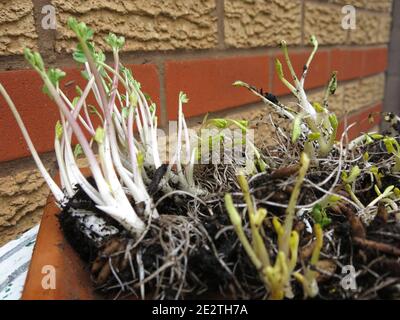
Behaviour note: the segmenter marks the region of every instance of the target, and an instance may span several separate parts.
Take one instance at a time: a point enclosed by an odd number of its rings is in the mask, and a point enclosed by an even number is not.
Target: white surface
[[[18,239],[11,241],[2,247],[0,247],[0,300],[16,300],[20,299],[31,257],[39,227],[38,225],[21,235]]]

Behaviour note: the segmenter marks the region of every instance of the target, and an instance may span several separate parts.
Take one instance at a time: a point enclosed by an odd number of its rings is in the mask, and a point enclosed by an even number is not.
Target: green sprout
[[[250,139],[246,139],[246,134],[248,131],[249,121],[245,120],[241,120],[218,118],[208,119],[208,113],[204,118],[200,129],[207,128],[212,128],[218,131],[212,136],[208,137],[209,143],[209,150],[212,151],[215,146],[219,146],[219,143],[224,141],[226,133],[226,129],[233,127],[239,128],[242,132],[242,136],[238,139],[234,139],[232,147],[236,145],[245,145],[250,148],[252,153],[255,157],[255,167],[258,168],[259,172],[263,172],[267,169],[267,165],[263,159],[259,150]],[[198,155],[201,155],[200,149]]]
[[[395,165],[393,166],[392,171],[396,173],[400,171],[400,146],[398,142],[395,138],[391,137],[385,137],[383,140],[388,153],[393,154],[394,156],[395,161]]]
[[[329,225],[331,224],[331,220],[327,215],[326,211],[326,207],[322,207],[322,205],[318,203],[312,209],[311,213],[315,223],[320,224],[322,228],[324,228]]]
[[[382,188],[382,179],[384,176],[384,174],[380,172],[379,173],[379,168],[375,166],[371,166],[369,169],[370,172],[373,176],[375,180],[376,184],[378,188]]]
[[[116,36],[114,33],[109,33],[108,37],[106,39],[107,45],[108,43],[113,50],[121,50],[125,43],[125,38],[121,36],[121,37]]]
[[[60,80],[66,76],[66,73],[63,71],[57,68],[51,68],[47,71],[47,75],[54,87],[58,87],[59,83]],[[42,88],[43,93],[44,93],[50,97],[51,97],[51,94],[47,86],[45,85],[43,85],[43,90]]]
[[[335,145],[338,126],[338,120],[334,113],[330,113],[328,109],[328,98],[335,93],[337,88],[337,73],[333,72],[327,86],[322,106],[318,103],[310,103],[307,97],[304,87],[305,79],[318,48],[318,42],[315,36],[311,36],[310,41],[313,48],[308,59],[303,68],[303,72],[300,78],[296,75],[289,54],[286,41],[281,41],[279,45],[283,53],[285,62],[290,73],[290,78],[293,82],[289,81],[285,76],[282,63],[279,59],[275,59],[275,69],[278,76],[282,82],[292,93],[297,99],[300,110],[295,111],[279,102],[275,99],[270,99],[252,86],[241,81],[236,81],[234,85],[246,88],[259,97],[267,104],[273,108],[280,114],[292,121],[291,129],[292,127],[291,138],[293,144],[301,139],[304,143],[304,151],[314,158],[316,153],[319,157],[326,157]]]
[[[293,228],[293,223],[296,205],[304,179],[308,169],[310,161],[309,157],[303,152],[300,161],[301,165],[295,185],[289,201],[285,219],[283,226],[279,221],[277,217],[273,217],[273,225],[277,235],[278,251],[276,256],[275,263],[272,263],[263,236],[263,222],[267,215],[267,211],[262,208],[257,209],[253,202],[248,183],[244,175],[241,172],[237,177],[246,204],[251,233],[251,241],[247,238],[246,233],[243,228],[242,218],[234,205],[231,194],[225,194],[225,204],[230,220],[239,239],[243,246],[244,250],[255,267],[269,294],[269,298],[275,300],[293,296],[290,282],[293,274],[298,280],[302,279],[304,291],[304,295],[314,297],[318,292],[318,287],[316,284],[316,272],[312,271],[312,267],[307,267],[303,276],[298,273],[294,273],[297,263],[298,255],[299,235]],[[317,223],[314,228],[316,232],[317,241],[312,254],[311,263],[313,266],[317,263],[322,245],[322,229]]]
[[[314,270],[316,266],[319,259],[321,249],[323,245],[323,234],[322,227],[318,224],[314,224],[314,232],[316,239],[313,250],[309,265],[306,268],[304,275],[300,274],[299,272],[295,272],[293,275],[302,285],[305,298],[310,297],[315,297],[318,293],[318,286],[316,278],[317,278],[318,272]]]
[[[343,170],[342,175],[342,180],[345,184],[345,188],[347,192],[350,196],[351,198],[359,207],[364,208],[364,206],[355,194],[355,183],[358,177],[361,173],[361,172],[360,168],[356,165],[350,170],[349,174]]]
[[[381,192],[377,186],[376,184],[374,187],[375,192],[377,193],[377,197],[371,202],[369,203],[367,207],[371,207],[375,205],[382,200],[389,197],[394,194],[394,190],[395,186],[393,185],[386,187],[383,193]]]

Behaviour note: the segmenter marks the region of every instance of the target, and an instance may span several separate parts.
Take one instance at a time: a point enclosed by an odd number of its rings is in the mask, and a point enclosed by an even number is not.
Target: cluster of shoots
[[[56,184],[45,168],[33,144],[15,105],[0,83],[0,90],[15,118],[37,166],[60,207],[64,207],[80,187],[92,200],[97,208],[117,221],[134,236],[138,237],[146,228],[145,222],[160,217],[148,187],[153,182],[151,178],[161,172],[158,184],[164,195],[178,193],[188,194],[196,197],[206,192],[196,182],[194,176],[194,165],[203,154],[220,154],[220,142],[225,146],[224,150],[238,150],[238,154],[245,154],[246,170],[249,158],[253,166],[247,174],[266,171],[266,165],[259,150],[248,137],[248,122],[228,119],[204,119],[202,128],[215,129],[215,134],[204,138],[195,136],[201,147],[193,146],[183,111],[188,98],[182,91],[178,98],[178,119],[176,148],[168,165],[162,163],[158,142],[158,123],[156,106],[146,94],[142,92],[140,83],[134,79],[132,72],[120,62],[119,52],[123,48],[125,39],[110,33],[106,40],[112,52],[113,64],[107,64],[105,54],[94,46],[92,29],[70,17],[67,23],[78,39],[78,44],[72,58],[83,67],[82,75],[86,80],[85,88],[76,87],[76,97],[71,100],[60,88],[60,81],[66,74],[58,68],[46,68],[40,53],[25,49],[25,57],[44,82],[43,90],[54,102],[59,119],[55,127],[54,148],[60,175],[60,186]],[[271,94],[266,94],[239,80],[233,85],[245,87],[258,96],[278,113],[291,121],[291,141],[301,146],[300,166],[282,224],[277,216],[272,216],[272,225],[276,235],[277,249],[275,253],[267,246],[268,214],[266,208],[257,208],[244,173],[239,171],[237,178],[247,209],[239,213],[230,194],[225,195],[225,206],[234,229],[248,257],[254,266],[271,299],[293,298],[291,281],[295,279],[303,286],[304,297],[315,297],[318,293],[316,268],[323,243],[323,228],[332,223],[325,210],[339,201],[340,197],[326,193],[323,199],[309,208],[314,220],[314,245],[311,258],[307,261],[298,262],[299,234],[293,227],[296,212],[296,205],[312,159],[328,157],[335,145],[338,123],[336,115],[328,110],[328,98],[335,93],[337,86],[336,72],[332,73],[322,102],[309,102],[305,90],[305,79],[318,48],[318,42],[313,35],[310,40],[313,48],[300,76],[294,70],[285,40],[280,45],[290,77],[285,77],[282,62],[277,59],[275,65],[278,77],[296,98],[296,108],[287,107]],[[353,203],[360,208],[372,207],[381,202],[388,204],[394,210],[398,210],[395,200],[400,197],[400,190],[391,185],[383,189],[381,178],[382,174],[376,166],[369,164],[369,156],[365,153],[364,161],[373,181],[377,197],[370,204],[363,204],[356,196],[357,180],[363,171],[357,165],[342,173],[342,182]],[[400,144],[395,138],[374,134],[366,134],[352,141],[347,149],[351,151],[358,143],[380,140],[394,159],[392,173],[400,173]],[[93,183],[81,172],[77,160],[81,156],[86,157]],[[233,136],[227,134],[232,126],[245,135]],[[239,159],[238,155],[224,154],[234,161]],[[95,101],[94,105],[88,101],[90,96]]]
[[[40,76],[44,84],[43,90],[53,101],[60,118],[55,128],[54,147],[60,174],[61,186],[57,185],[46,170],[37,153],[17,109],[4,88],[0,84],[0,91],[13,113],[37,165],[59,205],[64,206],[70,198],[74,196],[78,186],[90,197],[101,211],[111,216],[133,235],[139,235],[145,228],[144,218],[158,218],[158,213],[146,188],[150,180],[149,173],[157,171],[162,166],[157,139],[157,125],[156,106],[147,95],[142,92],[140,83],[133,78],[132,72],[121,64],[119,54],[125,42],[124,38],[110,33],[106,40],[112,51],[113,65],[107,64],[105,54],[94,46],[92,29],[70,17],[68,24],[78,39],[78,45],[72,57],[85,68],[82,74],[87,81],[85,88],[76,88],[77,96],[71,101],[61,89],[59,83],[66,73],[56,68],[47,69],[39,53],[26,49],[25,58]],[[194,194],[200,191],[193,178],[193,153],[188,138],[188,131],[183,112],[183,104],[189,101],[182,92],[179,96],[179,110],[177,146],[176,153],[160,184],[165,192],[173,192],[173,187]],[[95,185],[91,184],[78,168],[77,159],[81,154],[86,158]],[[182,163],[181,154],[182,149],[186,155],[187,163]],[[95,99],[95,106],[88,102],[89,94]],[[178,168],[177,172],[170,169],[174,164]],[[134,135],[134,127],[138,131]]]
[[[400,190],[393,185],[384,186],[382,180],[385,175],[382,173],[382,169],[378,168],[370,159],[368,152],[364,152],[363,157],[365,168],[370,176],[376,196],[370,203],[362,203],[356,194],[356,189],[357,181],[362,175],[362,169],[357,165],[353,166],[348,172],[343,171],[341,177],[345,187],[346,192],[350,195],[351,199],[357,204],[360,209],[371,208],[378,205],[379,202],[389,206],[392,210],[397,211],[398,209],[396,202],[400,197]],[[385,147],[388,155],[391,155],[391,159],[394,159],[394,162],[388,170],[394,175],[398,174],[400,167],[400,146],[396,138],[376,133],[366,133],[355,139],[350,143],[349,148],[351,149],[363,142],[366,145],[371,144],[375,142],[382,143]]]
[[[302,153],[300,161],[301,165],[295,185],[289,201],[283,225],[275,215],[272,221],[277,237],[277,252],[275,258],[275,262],[271,261],[270,251],[266,245],[265,234],[265,225],[268,211],[264,208],[256,208],[253,201],[246,178],[243,174],[239,174],[237,178],[245,200],[251,236],[250,241],[244,228],[242,216],[235,207],[232,197],[229,193],[225,195],[225,205],[231,221],[242,245],[249,258],[256,269],[268,293],[269,299],[280,299],[293,297],[291,282],[293,277],[302,284],[305,297],[315,297],[318,293],[318,286],[316,280],[317,273],[315,270],[315,266],[319,259],[319,256],[323,241],[322,227],[318,224],[314,224],[315,242],[312,256],[303,273],[296,271],[298,260],[299,233],[293,229],[293,224],[295,216],[295,208],[305,176],[309,167],[310,159],[306,153]]]
[[[201,135],[200,150],[199,154],[203,156],[207,155],[211,157],[219,157],[218,161],[221,161],[221,155],[223,155],[225,164],[232,164],[238,167],[242,167],[245,166],[248,173],[261,172],[265,171],[267,166],[261,155],[260,151],[254,144],[254,135],[253,131],[248,129],[250,123],[246,120],[241,120],[218,118],[208,119],[208,114],[203,120],[200,132],[202,129],[206,129],[207,136]],[[220,146],[223,145],[223,150],[221,153]]]
[[[313,47],[313,49],[304,67],[300,78],[297,76],[289,56],[287,45],[285,41],[280,41],[280,47],[282,50],[286,64],[288,68],[292,82],[286,78],[283,70],[283,66],[280,60],[276,58],[275,65],[276,71],[279,78],[283,83],[297,99],[297,111],[279,102],[276,97],[269,95],[265,95],[252,86],[241,81],[236,81],[233,85],[245,87],[261,98],[263,101],[281,115],[289,119],[292,124],[292,131],[291,138],[293,143],[301,139],[304,141],[304,149],[311,156],[325,157],[329,154],[333,147],[335,142],[338,126],[338,121],[336,115],[328,111],[328,103],[329,97],[335,93],[337,86],[337,81],[336,72],[333,72],[325,92],[322,104],[317,102],[311,103],[308,99],[304,87],[307,74],[318,48],[318,42],[315,36],[311,36],[310,41]]]

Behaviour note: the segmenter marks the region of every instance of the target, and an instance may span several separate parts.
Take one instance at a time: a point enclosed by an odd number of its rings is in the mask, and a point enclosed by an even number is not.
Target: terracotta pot
[[[93,289],[93,286],[87,264],[84,263],[65,239],[60,227],[57,217],[60,211],[56,205],[53,197],[49,195],[45,208],[32,257],[23,292],[22,299],[29,300],[59,300],[82,299],[100,299],[105,297],[96,294]],[[55,288],[46,288],[46,282],[46,277],[54,270],[55,272]],[[41,285],[44,280],[45,288]],[[49,266],[55,268],[49,270]]]
[[[82,260],[65,238],[60,226],[57,216],[60,212],[52,195],[49,195],[42,218],[24,288],[21,299],[26,300],[85,300],[106,299],[107,296],[98,292],[95,292],[93,283],[90,277],[89,265]],[[46,288],[46,278],[49,274],[48,266],[54,267],[55,275],[55,288]],[[200,298],[214,299],[218,300],[224,298],[218,293],[207,293]],[[90,174],[88,170],[81,170],[87,176]],[[55,180],[59,185],[59,176]],[[45,283],[45,288],[42,284],[43,280]]]

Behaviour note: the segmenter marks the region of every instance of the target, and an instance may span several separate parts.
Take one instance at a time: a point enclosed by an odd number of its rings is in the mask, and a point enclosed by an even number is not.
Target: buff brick
[[[366,106],[369,106],[382,101],[384,97],[384,92],[385,78],[384,74],[379,74],[374,76],[363,78],[361,80],[348,83],[344,84],[344,99],[343,103],[344,109],[349,112],[359,109]]]
[[[381,44],[388,43],[390,39],[391,17],[389,14],[374,13],[359,11],[361,12],[357,12],[356,28],[353,30],[349,30],[349,43],[352,44],[362,45]]]
[[[15,161],[3,163],[0,167],[0,246],[39,223],[49,192],[48,188],[32,159],[24,159]],[[45,167],[52,175],[56,170],[56,164],[54,154],[48,154],[41,157]]]
[[[249,57],[236,57],[212,59],[181,61],[170,61],[166,63],[166,76],[165,80],[166,88],[166,98],[168,114],[168,119],[176,119],[178,107],[178,97],[180,90],[188,94],[189,102],[185,107],[185,115],[189,117],[239,106],[245,104],[259,101],[258,98],[243,88],[239,88],[232,86],[233,81],[240,80],[249,83],[260,88],[268,89],[269,60],[268,56],[253,56]]]
[[[225,18],[224,22],[225,30],[225,42],[228,46],[240,48],[266,46],[275,46],[280,40],[284,39],[290,44],[300,44],[301,38],[301,1],[297,0],[290,1],[278,0],[250,0],[246,1],[238,0],[225,0],[224,4]]]
[[[391,11],[392,5],[392,0],[381,0],[377,1],[365,0],[329,0],[330,2],[339,4],[344,5],[352,5],[357,8],[369,9],[370,10],[381,11],[386,12]]]
[[[316,36],[320,44],[340,44],[346,42],[348,31],[342,28],[341,22],[343,16],[341,12],[341,7],[339,6],[322,3],[306,2],[305,7],[304,30],[304,34],[307,40],[312,35]]]
[[[104,39],[110,31],[123,36],[127,39],[124,50],[129,51],[139,50],[143,51],[185,49],[203,49],[215,47],[217,43],[217,33],[216,4],[215,0],[169,0],[165,1],[151,0],[108,1],[102,0],[75,0],[71,1],[53,0],[52,3],[56,6],[58,14],[58,22],[56,48],[57,52],[70,51],[74,46],[73,35],[67,26],[67,20],[71,15],[85,22],[95,30],[95,41],[102,49],[107,48]]]
[[[16,0],[14,1],[4,1],[0,2],[0,55],[3,56],[9,55],[22,54],[25,47],[33,49],[37,49],[37,34],[35,28],[33,13],[33,3],[29,0]]]

